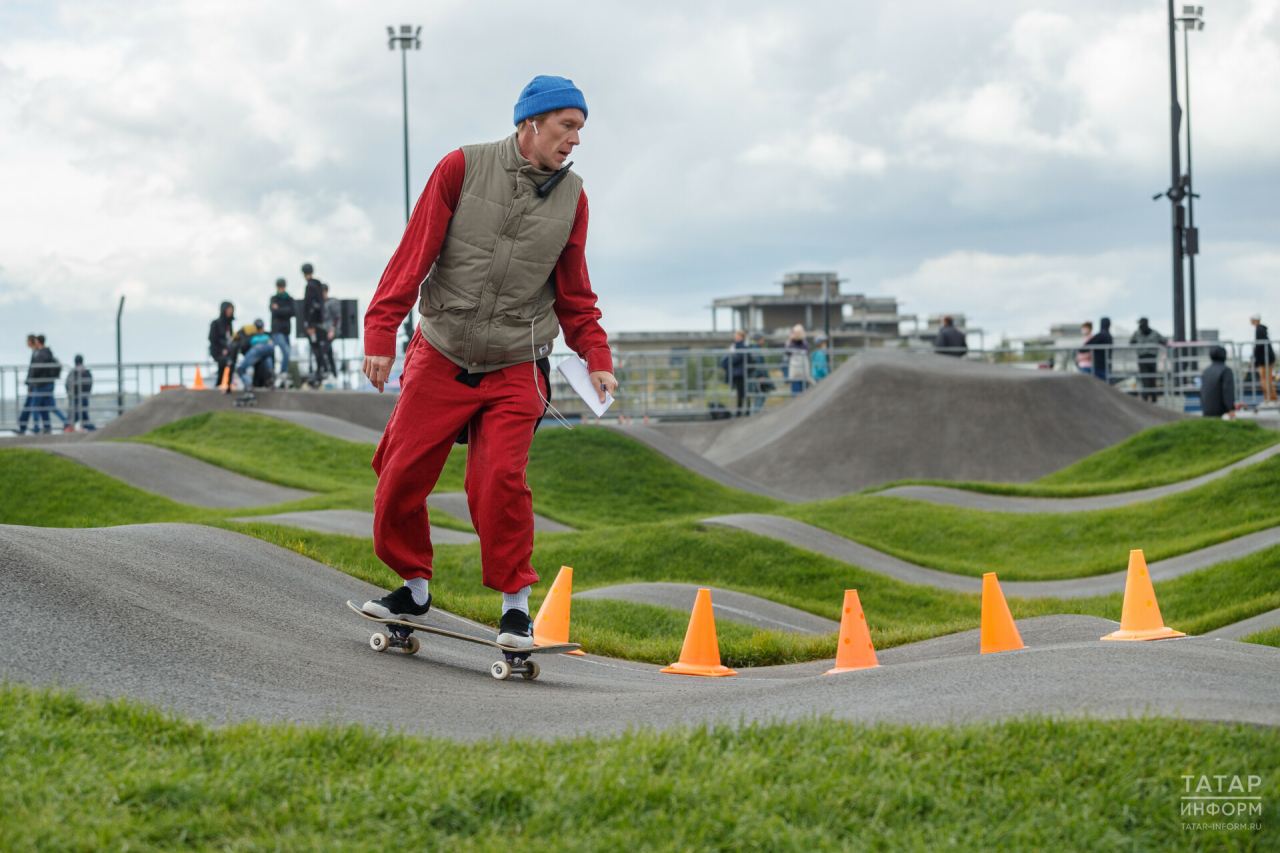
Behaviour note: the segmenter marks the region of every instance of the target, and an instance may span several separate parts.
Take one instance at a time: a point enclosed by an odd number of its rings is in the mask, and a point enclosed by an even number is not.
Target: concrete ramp
[[[1090,376],[981,364],[942,356],[873,350],[854,357],[809,391],[761,416],[714,422],[657,425],[657,429],[724,469],[780,492],[809,499],[835,497],[901,478],[1014,482],[1031,481],[1121,441],[1142,429],[1179,420],[1181,415],[1132,399]]]
[[[1280,649],[1200,638],[1144,643],[1099,643],[1115,624],[1092,616],[1049,616],[1018,623],[1027,650],[979,656],[976,631],[883,651],[881,668],[826,677],[829,661],[742,671],[736,678],[705,679],[659,674],[657,666],[594,657],[542,656],[540,680],[497,682],[487,674],[493,652],[481,646],[430,636],[417,656],[369,649],[370,624],[348,612],[343,602],[381,595],[376,588],[290,551],[229,531],[192,525],[158,524],[98,529],[0,528],[0,679],[78,688],[90,696],[131,696],[189,716],[223,722],[246,719],[355,722],[465,739],[493,736],[551,737],[622,731],[630,727],[805,718],[816,713],[867,721],[934,723],[997,719],[1029,713],[1118,717],[1147,714],[1280,725]],[[431,618],[454,629],[472,624],[435,609]],[[446,590],[450,578],[439,573],[432,587]]]

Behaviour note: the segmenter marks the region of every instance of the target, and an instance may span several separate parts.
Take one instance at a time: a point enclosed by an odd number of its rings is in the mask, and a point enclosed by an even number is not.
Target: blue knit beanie
[[[551,111],[566,108],[576,108],[582,110],[585,119],[587,112],[587,107],[583,93],[569,79],[555,76],[538,75],[524,88],[514,109],[514,124],[518,125],[525,119]]]

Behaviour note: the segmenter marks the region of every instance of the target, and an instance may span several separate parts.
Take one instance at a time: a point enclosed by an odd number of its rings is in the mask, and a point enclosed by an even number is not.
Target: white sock
[[[429,594],[429,588],[428,579],[419,577],[405,580],[405,585],[410,589],[415,605],[422,606],[427,602]]]
[[[527,585],[515,593],[503,593],[503,614],[510,610],[520,610],[529,616],[528,599],[532,587]]]

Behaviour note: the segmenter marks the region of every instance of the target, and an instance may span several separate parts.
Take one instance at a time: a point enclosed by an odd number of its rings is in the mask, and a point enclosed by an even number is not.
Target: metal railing
[[[620,383],[616,402],[607,417],[686,419],[723,417],[753,413],[778,404],[811,386],[811,380],[790,375],[790,350],[749,348],[744,350],[723,349],[613,352],[615,373]],[[83,406],[66,395],[66,365],[48,397],[30,394],[26,383],[28,365],[0,366],[0,430],[16,430],[24,407],[29,408],[27,428],[32,430],[36,418],[58,431],[82,415],[84,423],[99,427],[167,387],[192,386],[197,368],[208,388],[218,383],[216,364],[206,361],[171,362],[89,365],[94,385]],[[1106,353],[1106,383],[1120,391],[1178,411],[1199,411],[1199,378],[1209,363],[1208,350],[1213,345],[1223,346],[1234,374],[1237,400],[1254,407],[1267,401],[1257,372],[1249,366],[1257,341],[1228,342],[1159,346],[1123,344],[1091,349],[1091,361],[1100,350]],[[1019,369],[1088,372],[1079,347],[1033,347],[969,350],[961,356],[968,361],[1008,365]],[[589,408],[574,394],[555,366],[569,354],[552,355],[552,404],[567,417],[590,417]],[[356,390],[372,390],[360,369],[360,357],[339,360],[339,374],[326,380],[323,387]],[[837,349],[826,352],[830,370],[868,350]],[[725,367],[741,360],[742,383],[729,382]],[[402,357],[393,368],[391,389],[397,388]],[[940,358],[948,356],[920,351],[921,357]],[[742,391],[741,409],[738,401],[739,383]]]

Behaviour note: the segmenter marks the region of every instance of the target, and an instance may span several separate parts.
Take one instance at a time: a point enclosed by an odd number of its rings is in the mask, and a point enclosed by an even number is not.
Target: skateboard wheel
[[[540,669],[539,665],[536,661],[530,660],[527,661],[525,670],[522,674],[526,680],[535,680],[540,674]]]
[[[403,648],[405,653],[411,655],[416,654],[420,648],[420,642],[418,638],[414,636],[407,637],[407,639]]]
[[[390,639],[388,635],[381,632],[373,634],[369,640],[369,644],[372,649],[377,652],[383,652],[390,646]]]
[[[507,680],[511,674],[511,666],[505,660],[493,663],[491,667],[491,673],[494,678],[498,680]]]

